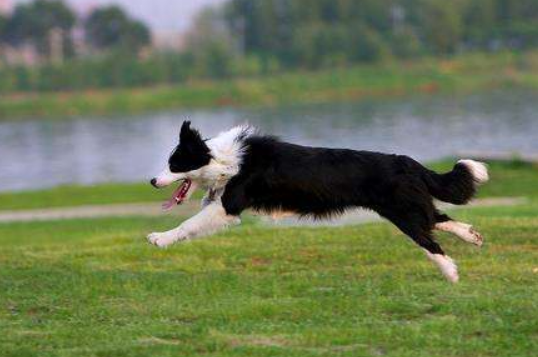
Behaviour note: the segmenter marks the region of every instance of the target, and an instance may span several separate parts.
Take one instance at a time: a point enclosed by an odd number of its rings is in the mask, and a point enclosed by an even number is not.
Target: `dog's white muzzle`
[[[158,188],[162,188],[167,186],[175,182],[186,178],[185,174],[183,173],[172,173],[168,167],[166,169],[162,171],[159,175],[151,180],[151,183],[154,187]]]

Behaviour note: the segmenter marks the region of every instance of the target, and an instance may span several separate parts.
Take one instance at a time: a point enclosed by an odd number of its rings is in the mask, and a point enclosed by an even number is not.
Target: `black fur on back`
[[[431,196],[447,202],[462,204],[468,201],[475,193],[473,177],[464,165],[457,165],[454,170],[446,174],[438,174],[425,168],[414,160],[406,156],[384,154],[374,152],[343,149],[313,148],[282,142],[275,138],[266,136],[254,136],[246,139],[243,161],[239,174],[232,179],[226,188],[223,203],[230,214],[238,214],[246,208],[268,212],[279,210],[292,211],[300,215],[309,215],[320,218],[342,213],[348,208],[363,207],[375,210],[387,209],[396,204],[407,204],[396,200],[396,196],[402,201],[431,200]],[[400,190],[403,185],[406,189]]]

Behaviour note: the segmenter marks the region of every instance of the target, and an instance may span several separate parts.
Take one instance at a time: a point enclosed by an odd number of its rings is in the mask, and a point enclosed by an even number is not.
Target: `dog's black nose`
[[[157,185],[157,180],[158,179],[155,178],[151,179],[150,183],[153,187],[158,188]]]

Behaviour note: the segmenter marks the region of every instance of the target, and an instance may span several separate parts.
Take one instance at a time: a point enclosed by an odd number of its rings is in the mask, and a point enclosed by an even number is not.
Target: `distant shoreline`
[[[373,65],[364,65],[347,68],[326,69],[315,72],[300,72],[284,73],[266,77],[240,78],[218,81],[196,81],[178,85],[125,89],[95,90],[77,92],[10,94],[0,96],[0,119],[12,119],[28,117],[70,117],[88,115],[136,114],[158,110],[168,110],[184,108],[206,108],[244,106],[270,106],[294,103],[315,103],[349,101],[370,97],[388,97],[409,95],[421,93],[437,93],[450,92],[465,93],[502,88],[516,88],[538,89],[538,51],[520,54],[509,53],[464,55],[450,59],[421,59],[404,62],[391,62]]]

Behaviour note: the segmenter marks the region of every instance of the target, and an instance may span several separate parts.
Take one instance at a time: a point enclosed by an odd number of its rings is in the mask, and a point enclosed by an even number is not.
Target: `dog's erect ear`
[[[190,121],[185,121],[182,125],[180,133],[180,143],[181,147],[190,151],[201,150],[208,151],[207,147],[199,131],[190,127]]]
[[[180,140],[184,139],[182,138],[187,138],[189,135],[191,130],[190,126],[191,122],[189,121],[184,121],[181,127],[180,132]]]
[[[187,143],[185,142],[199,141],[203,141],[203,140],[199,131],[190,127],[191,122],[189,121],[184,121],[181,128],[180,133],[180,142]]]

